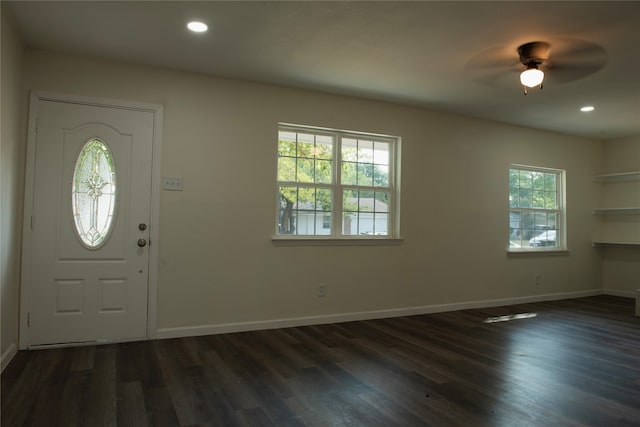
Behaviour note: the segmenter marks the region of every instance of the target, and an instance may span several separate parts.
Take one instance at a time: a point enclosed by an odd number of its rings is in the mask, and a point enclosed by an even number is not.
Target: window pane
[[[532,172],[531,177],[532,175],[532,185],[534,190],[543,190],[544,188],[545,178],[544,178],[546,174],[539,172]]]
[[[283,132],[280,132],[280,138],[278,144],[278,152],[279,156],[283,156],[296,157],[296,144],[294,139],[293,141],[291,140],[283,139]],[[293,136],[295,140],[295,135],[295,133]]]
[[[349,189],[344,191],[343,200],[343,233],[353,235],[388,235],[389,230],[388,225],[389,216],[388,211],[389,192],[364,190]]]
[[[327,217],[331,218],[332,192],[330,189],[317,189],[313,187],[293,186],[280,186],[280,204],[278,224],[279,234],[306,235],[327,234],[331,234],[331,225],[325,223]]]
[[[298,133],[297,136],[297,140],[299,144],[305,143],[309,143],[313,144],[315,140],[315,136],[312,134],[302,133]]]
[[[523,189],[532,189],[533,184],[532,183],[532,172],[528,171],[520,171],[519,184],[520,188]]]
[[[520,189],[519,194],[519,195],[518,207],[528,208],[532,207],[532,190],[522,189]]]
[[[390,144],[383,142],[374,142],[374,153],[373,162],[378,165],[383,165],[388,166],[389,162]]]
[[[532,207],[537,208],[544,208],[545,204],[545,194],[543,191],[533,190],[532,193]]]
[[[342,162],[342,168],[341,183],[344,185],[357,185],[357,163],[347,162]]]
[[[534,228],[537,230],[543,230],[548,229],[547,214],[546,212],[535,212],[534,215]]]
[[[298,192],[297,207],[298,211],[303,210],[316,210],[316,189],[313,187],[298,187]]]
[[[296,235],[315,235],[316,225],[316,213],[313,211],[297,211],[297,224]]]
[[[523,212],[521,216],[521,230],[522,228],[521,234],[521,238],[527,240],[534,236],[536,231],[535,228],[535,214],[531,212]]]
[[[278,230],[279,234],[296,234],[296,218],[297,196],[297,187],[281,186],[279,189],[279,199],[280,206],[278,222]]]
[[[301,182],[310,183],[314,182],[315,173],[314,166],[314,161],[311,159],[297,158],[296,182]]]
[[[537,234],[528,241],[528,247],[554,247],[558,246],[556,240],[557,230],[547,230]]]
[[[297,156],[301,158],[313,158],[315,153],[315,146],[313,142],[298,142],[297,149]]]
[[[389,170],[388,166],[380,165],[375,164],[373,172],[374,186],[379,187],[389,187]]]
[[[343,194],[343,211],[348,212],[356,212],[358,209],[358,190],[345,190]]]
[[[372,163],[374,156],[373,145],[374,145],[373,141],[358,140],[358,162],[363,163]]]
[[[332,209],[332,190],[328,189],[318,189],[316,192],[316,202],[315,204],[316,210],[330,213]]]
[[[365,164],[359,163],[357,166],[357,184],[365,186],[373,186],[373,164]]]
[[[278,181],[295,181],[296,177],[296,159],[292,157],[278,157]]]
[[[374,191],[359,191],[358,198],[358,203],[359,211],[362,212],[369,211],[373,212],[375,203],[374,195]]]
[[[544,207],[547,209],[557,209],[558,205],[557,198],[557,193],[555,192],[545,192],[544,199]]]
[[[389,192],[376,191],[374,194],[375,202],[375,212],[379,212],[388,213],[389,211]]]
[[[510,240],[509,244],[510,248],[524,248],[547,247],[553,247],[557,246],[556,238],[557,226],[557,214],[540,211],[530,212],[516,212],[512,211],[510,214]]]
[[[332,183],[332,160],[316,160],[315,165],[315,182],[318,183],[328,184]]]
[[[384,213],[374,213],[374,235],[388,235],[388,214]]]
[[[317,159],[326,159],[331,160],[333,157],[333,137],[325,135],[316,135],[316,144],[314,153]]]
[[[278,181],[330,184],[333,182],[332,162],[333,158],[333,137],[329,135],[317,135],[306,133],[297,133],[290,131],[280,131],[278,145]]]
[[[545,173],[545,189],[549,191],[557,191],[556,182],[556,175],[547,173],[546,175]]]
[[[342,138],[342,145],[341,156],[343,161],[348,161],[357,162],[358,159],[357,154],[357,140],[350,138]]]
[[[510,186],[509,197],[509,203],[510,207],[519,207],[519,188],[516,186],[512,186],[511,188]]]
[[[358,235],[358,214],[354,212],[343,212],[343,223],[342,221],[343,226],[342,231],[343,235]]]

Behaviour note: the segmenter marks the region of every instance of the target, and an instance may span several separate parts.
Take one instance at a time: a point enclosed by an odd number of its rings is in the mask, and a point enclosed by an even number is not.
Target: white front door
[[[149,246],[151,208],[154,125],[155,115],[153,111],[43,99],[38,99],[33,107],[37,111],[34,160],[30,167],[32,189],[28,189],[25,223],[24,282],[27,331],[29,346],[141,339],[148,338]]]

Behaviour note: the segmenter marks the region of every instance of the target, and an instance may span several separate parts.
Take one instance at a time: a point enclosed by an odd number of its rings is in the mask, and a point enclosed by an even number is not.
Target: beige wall
[[[603,270],[603,286],[606,292],[615,293],[631,296],[633,291],[640,288],[640,246],[633,247],[612,247],[602,248]],[[640,171],[640,136],[636,136],[607,141],[605,145],[605,163],[603,173],[615,173]],[[640,207],[640,182],[628,182],[617,184],[608,184],[604,192],[603,206],[609,207]],[[627,232],[636,239],[640,234],[640,218],[633,216],[616,217],[615,221],[624,221]]]
[[[306,91],[29,50],[26,56],[27,82],[30,89],[164,104],[165,112],[161,175],[182,176],[185,191],[161,193],[158,325],[160,329],[329,315],[601,289],[600,254],[590,245],[593,223],[591,212],[597,194],[590,177],[601,167],[602,142],[487,122],[396,105]],[[275,247],[271,241],[275,219],[276,139],[278,121],[402,136],[402,244],[395,246],[313,246]],[[514,163],[567,169],[569,255],[506,256],[508,228],[508,164]],[[314,292],[319,282],[327,283],[327,297],[318,299]],[[535,285],[535,275],[542,275],[542,283]]]
[[[1,334],[1,350],[3,366],[17,348],[19,295],[21,224],[22,220],[24,160],[24,94],[22,82],[23,78],[23,48],[6,14],[2,12],[1,45],[1,115],[0,180],[1,186],[0,203],[1,207],[0,228],[1,317],[2,321]]]

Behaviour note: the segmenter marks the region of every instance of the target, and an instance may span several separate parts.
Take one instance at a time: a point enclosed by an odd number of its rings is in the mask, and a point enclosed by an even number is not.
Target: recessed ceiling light
[[[187,28],[192,31],[195,32],[202,33],[200,32],[205,32],[208,30],[208,26],[205,23],[197,21],[192,21],[187,24]]]
[[[584,106],[580,108],[581,113],[582,112],[590,112],[594,110],[596,108],[593,106]]]

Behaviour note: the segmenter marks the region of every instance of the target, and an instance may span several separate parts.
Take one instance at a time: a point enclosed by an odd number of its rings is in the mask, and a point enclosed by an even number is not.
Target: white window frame
[[[561,169],[533,166],[518,164],[510,164],[507,171],[508,197],[510,197],[510,172],[513,168],[521,171],[538,172],[556,175],[556,191],[557,209],[537,208],[526,208],[520,207],[512,208],[510,203],[508,203],[508,228],[507,249],[509,253],[567,252],[566,199],[566,171]],[[532,212],[557,213],[556,246],[550,247],[545,246],[537,247],[512,247],[511,242],[511,211],[526,212]]]
[[[277,131],[288,131],[322,135],[331,135],[334,139],[332,161],[332,184],[308,183],[302,183],[294,181],[279,181],[276,176],[275,219],[273,242],[299,242],[323,243],[340,242],[350,244],[368,244],[372,243],[389,244],[394,244],[401,241],[400,232],[400,216],[399,212],[400,200],[400,150],[401,138],[396,136],[360,132],[286,123],[279,123]],[[312,235],[308,234],[296,235],[279,233],[279,223],[280,200],[279,187],[289,185],[332,189],[331,234],[320,234]],[[387,187],[382,187],[355,185],[341,185],[342,164],[341,153],[342,138],[357,138],[389,143],[389,172],[388,177],[389,183]],[[352,189],[371,191],[379,191],[383,190],[389,192],[387,235],[355,235],[343,234],[343,191]]]

